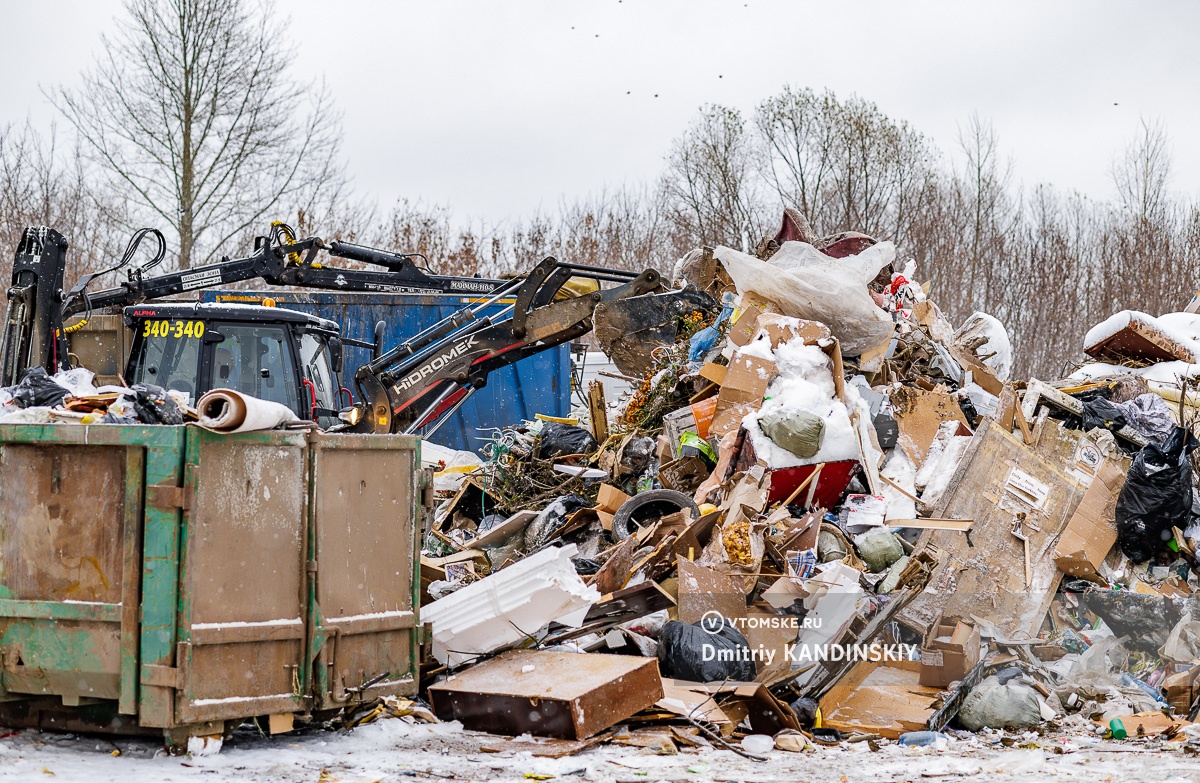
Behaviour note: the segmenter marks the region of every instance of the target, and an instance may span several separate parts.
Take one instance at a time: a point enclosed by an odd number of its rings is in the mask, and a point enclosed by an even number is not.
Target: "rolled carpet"
[[[274,429],[283,425],[302,422],[294,412],[280,403],[264,400],[229,389],[214,389],[201,397],[196,406],[200,425],[213,431],[233,433]]]

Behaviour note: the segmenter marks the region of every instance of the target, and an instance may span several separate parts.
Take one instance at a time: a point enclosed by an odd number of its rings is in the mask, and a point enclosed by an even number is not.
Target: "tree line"
[[[563,201],[557,209],[498,224],[458,220],[449,206],[407,199],[383,209],[353,189],[340,145],[341,119],[324,86],[294,79],[286,24],[273,7],[236,0],[128,0],[115,32],[76,86],[43,87],[62,120],[48,129],[27,123],[0,128],[0,246],[13,249],[25,225],[53,225],[72,241],[73,276],[109,265],[135,228],[153,224],[166,232],[173,265],[182,269],[245,252],[269,219],[283,217],[303,233],[422,253],[440,274],[495,276],[525,270],[547,255],[585,264],[669,271],[677,258],[696,246],[722,244],[751,251],[777,229],[784,206],[799,209],[819,237],[851,229],[897,243],[901,259],[917,260],[919,279],[932,281],[931,296],[955,323],[980,309],[999,317],[1013,335],[1017,374],[1056,378],[1081,356],[1082,336],[1089,327],[1121,308],[1156,313],[1181,309],[1200,282],[1196,248],[1200,233],[1200,205],[1171,191],[1171,146],[1164,126],[1146,121],[1110,163],[1114,198],[1101,201],[1045,184],[1021,186],[991,124],[975,115],[964,121],[953,149],[939,149],[929,137],[862,98],[790,85],[745,113],[731,106],[705,105],[665,151],[662,170],[655,180]],[[2,252],[0,275],[9,276],[11,254]]]

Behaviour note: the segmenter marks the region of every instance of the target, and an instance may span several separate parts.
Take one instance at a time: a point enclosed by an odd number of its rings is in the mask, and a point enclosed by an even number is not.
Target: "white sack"
[[[783,314],[826,324],[840,342],[845,355],[856,356],[883,343],[892,334],[893,320],[871,298],[867,286],[895,257],[895,246],[890,242],[880,242],[853,256],[837,259],[825,255],[808,243],[786,241],[768,263],[724,246],[715,248],[714,255],[723,265],[741,294],[752,292],[774,301]]]

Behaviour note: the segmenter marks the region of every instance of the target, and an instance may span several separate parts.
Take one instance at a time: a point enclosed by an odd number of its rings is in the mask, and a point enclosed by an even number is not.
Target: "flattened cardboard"
[[[761,407],[762,401],[770,381],[777,372],[774,361],[736,353],[731,361],[718,397],[710,433],[719,437],[730,431],[738,428],[743,417]]]
[[[1069,575],[1105,585],[1098,568],[1116,542],[1115,505],[1125,479],[1125,472],[1114,461],[1106,460],[1099,469],[1055,546],[1054,561],[1060,570]]]
[[[678,618],[684,623],[694,623],[702,619],[707,612],[715,611],[728,618],[739,618],[747,616],[747,608],[744,594],[739,583],[734,581],[737,577],[725,574],[679,557],[678,562],[679,585],[678,600]]]
[[[934,712],[934,704],[941,695],[941,690],[919,685],[919,664],[914,661],[878,663],[867,660],[857,663],[820,701],[824,725],[844,732],[876,733],[887,738],[896,739],[904,732],[925,730],[927,722]]]
[[[947,421],[956,420],[967,426],[966,419],[955,397],[946,393],[926,391],[910,387],[901,387],[892,391],[890,397],[900,434],[898,444],[917,467],[921,466],[941,424]]]
[[[743,402],[761,402],[770,381],[777,371],[774,361],[750,355],[736,354],[728,367],[716,407],[720,410],[722,401],[730,403]]]
[[[727,365],[720,365],[712,362],[708,362],[702,366],[698,374],[701,377],[719,386],[723,383],[728,369]]]

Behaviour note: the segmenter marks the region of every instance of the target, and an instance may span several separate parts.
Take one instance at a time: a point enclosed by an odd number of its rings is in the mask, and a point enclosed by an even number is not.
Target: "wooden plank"
[[[956,530],[926,530],[919,543],[935,547],[941,560],[926,588],[900,615],[901,621],[918,631],[925,632],[942,614],[987,617],[1005,637],[1020,638],[1036,634],[1062,576],[1053,561],[1054,545],[1087,488],[1067,472],[1069,467],[1032,449],[991,421],[985,419],[973,439],[933,514],[941,519],[974,519],[970,542]],[[1026,588],[1023,542],[1011,534],[1016,513],[1026,514],[1024,530],[1029,540],[1031,585]],[[1083,433],[1073,433],[1077,441]]]
[[[1034,440],[1030,426],[1023,411],[1020,407],[1014,407],[1014,418],[1021,432],[1025,445],[1032,445]]]
[[[609,433],[606,404],[603,383],[598,380],[593,380],[589,386],[587,396],[590,419],[590,425],[591,433],[598,443],[603,444],[609,438]]]
[[[886,522],[887,527],[893,527],[913,529],[948,530],[966,532],[970,530],[974,523],[974,519],[946,519],[929,518],[925,519],[893,519]]]

